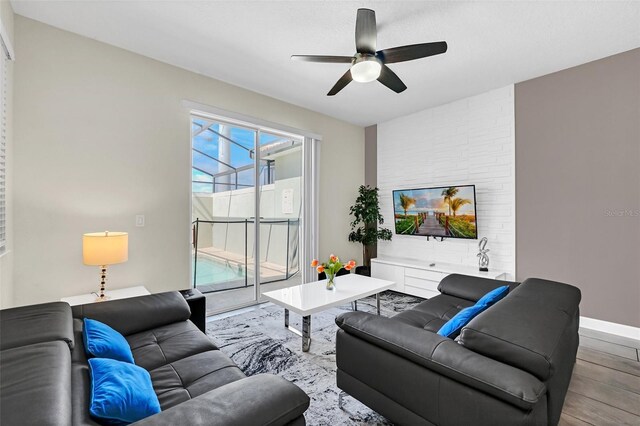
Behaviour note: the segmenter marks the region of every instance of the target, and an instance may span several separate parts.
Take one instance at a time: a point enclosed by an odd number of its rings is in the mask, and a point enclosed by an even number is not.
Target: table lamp
[[[101,280],[100,285],[100,291],[96,301],[101,302],[109,299],[105,294],[106,274],[107,266],[128,261],[128,233],[124,232],[110,232],[106,231],[98,233],[88,233],[83,235],[83,263],[86,265],[99,266],[101,271],[100,276]]]

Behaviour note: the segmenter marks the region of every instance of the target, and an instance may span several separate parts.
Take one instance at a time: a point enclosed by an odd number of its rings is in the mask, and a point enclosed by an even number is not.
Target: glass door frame
[[[260,303],[260,202],[261,198],[260,169],[260,134],[265,133],[300,140],[302,144],[302,178],[303,182],[301,202],[302,206],[302,216],[300,220],[300,231],[303,243],[301,248],[300,265],[303,283],[314,281],[315,277],[311,268],[306,267],[318,254],[318,221],[319,155],[321,136],[311,133],[272,123],[235,113],[196,103],[186,101],[182,104],[188,108],[190,120],[194,117],[255,132],[254,141],[254,179],[255,183],[254,200],[254,265],[254,296],[253,300],[224,308],[223,312],[238,309]],[[190,213],[193,208],[192,197],[189,197]],[[190,131],[190,150],[194,147]],[[190,152],[191,166],[193,166],[193,160]],[[189,181],[193,180],[190,175]]]

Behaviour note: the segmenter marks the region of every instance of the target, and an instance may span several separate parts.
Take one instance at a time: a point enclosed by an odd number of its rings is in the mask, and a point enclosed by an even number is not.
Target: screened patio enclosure
[[[303,180],[303,138],[217,121],[193,115],[191,123],[192,143],[192,276],[194,286],[206,293],[246,288],[259,284],[288,280],[300,273],[301,224]],[[256,210],[260,214],[256,221]]]

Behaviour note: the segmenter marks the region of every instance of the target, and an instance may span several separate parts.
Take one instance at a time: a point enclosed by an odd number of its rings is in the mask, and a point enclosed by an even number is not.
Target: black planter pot
[[[371,272],[370,267],[366,266],[357,266],[355,270],[355,273],[361,275],[370,277],[371,276]]]

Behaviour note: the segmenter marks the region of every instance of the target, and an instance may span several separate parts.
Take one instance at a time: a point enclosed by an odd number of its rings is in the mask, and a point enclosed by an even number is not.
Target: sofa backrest
[[[459,274],[450,274],[441,280],[438,286],[440,293],[456,297],[475,302],[482,298],[485,294],[496,288],[506,285],[510,285],[510,291],[517,287],[519,283],[477,277]]]
[[[64,342],[72,349],[74,345],[74,339],[71,310],[69,305],[64,302],[53,302],[6,309],[0,311],[0,350],[24,346],[32,344],[59,340]]]
[[[191,312],[188,304],[180,292],[174,291],[111,301],[81,305],[72,307],[73,317],[78,319],[89,318],[105,323],[125,336],[180,321],[185,321],[190,318]]]
[[[461,332],[459,342],[467,348],[528,372],[547,384],[549,415],[550,424],[556,424],[559,418],[563,401],[568,387],[578,346],[579,304],[581,297],[580,290],[575,287],[562,283],[532,278],[524,281],[505,298],[472,320]]]

